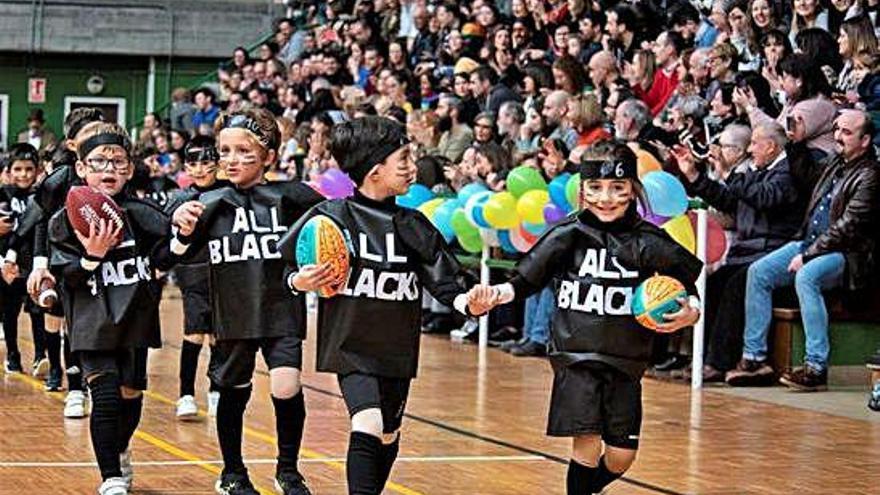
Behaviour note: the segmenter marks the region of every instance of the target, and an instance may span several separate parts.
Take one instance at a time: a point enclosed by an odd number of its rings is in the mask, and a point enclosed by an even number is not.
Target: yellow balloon
[[[662,227],[673,239],[693,254],[695,254],[696,244],[695,234],[693,228],[687,215],[679,215],[666,222]]]
[[[642,149],[637,149],[635,153],[637,157],[637,172],[640,179],[646,174],[655,171],[659,171],[663,169],[659,161],[650,153]]]
[[[518,226],[519,222],[517,215],[517,201],[513,194],[507,191],[503,191],[492,195],[489,199],[483,206],[483,217],[489,225],[496,229],[507,230]]]
[[[543,209],[549,200],[549,193],[545,190],[530,190],[521,195],[517,203],[516,210],[521,220],[533,224],[541,224],[545,223]]]

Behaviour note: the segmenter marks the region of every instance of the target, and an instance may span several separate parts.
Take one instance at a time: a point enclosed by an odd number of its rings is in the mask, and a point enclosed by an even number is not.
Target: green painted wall
[[[7,144],[13,143],[18,133],[26,128],[26,119],[32,108],[42,108],[49,128],[60,137],[64,115],[64,99],[68,96],[91,96],[86,89],[86,81],[94,74],[100,74],[105,80],[105,88],[99,97],[120,97],[126,99],[126,123],[129,128],[139,125],[145,112],[147,79],[149,59],[145,57],[73,56],[65,55],[43,55],[32,57],[25,54],[10,53],[0,54],[0,94],[9,95],[9,136],[3,136]],[[177,58],[172,60],[170,67],[171,76],[168,78],[169,66],[167,59],[156,59],[155,108],[160,110],[169,100],[169,90],[179,86],[191,87],[215,71],[218,61],[214,60]],[[31,105],[27,103],[28,80],[31,76],[47,78],[45,104]]]

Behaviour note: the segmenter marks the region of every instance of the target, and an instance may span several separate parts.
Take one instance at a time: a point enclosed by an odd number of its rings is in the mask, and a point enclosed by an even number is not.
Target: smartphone
[[[796,119],[794,115],[788,115],[786,118],[785,123],[785,127],[786,131],[791,132],[793,132],[796,126]]]

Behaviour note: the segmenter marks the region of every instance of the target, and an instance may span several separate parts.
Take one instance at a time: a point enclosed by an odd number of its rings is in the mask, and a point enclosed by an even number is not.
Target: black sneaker
[[[306,484],[304,479],[301,474],[295,471],[285,471],[277,474],[275,478],[275,488],[276,492],[282,495],[312,495]]]
[[[764,360],[756,360],[742,359],[734,370],[728,371],[725,376],[725,382],[731,386],[768,386],[773,384],[774,380],[774,369]]]
[[[63,380],[62,372],[60,368],[50,368],[48,375],[45,382],[45,391],[58,391],[62,390],[62,378]]]
[[[528,338],[524,338],[526,337],[516,340],[513,339],[503,342],[499,345],[501,351],[509,353],[513,348],[521,346],[528,342]]]
[[[655,371],[662,373],[667,373],[676,370],[684,369],[690,362],[688,357],[676,354],[672,356],[665,361],[654,366]]]
[[[866,366],[870,369],[880,371],[880,348],[878,348],[873,355],[869,357],[866,361]]]
[[[222,475],[215,484],[215,492],[219,495],[260,495],[251,482],[247,474],[235,473],[227,473]]]
[[[16,354],[8,354],[5,363],[5,369],[6,373],[23,373],[23,368],[21,364],[21,359],[20,355]]]
[[[510,354],[519,357],[542,357],[547,355],[547,346],[533,341],[529,341],[519,346],[516,346],[510,349]]]
[[[780,378],[780,382],[796,391],[809,392],[823,391],[827,390],[827,370],[818,370],[810,366],[804,366],[785,372]]]

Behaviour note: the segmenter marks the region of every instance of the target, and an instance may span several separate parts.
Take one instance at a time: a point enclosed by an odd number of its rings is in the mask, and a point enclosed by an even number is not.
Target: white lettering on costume
[[[287,227],[280,223],[278,210],[275,206],[269,209],[269,224],[260,225],[255,211],[240,207],[235,209],[231,234],[213,239],[208,242],[209,261],[213,265],[265,259],[280,259],[281,255],[277,246],[282,232],[286,232]],[[240,248],[235,248],[239,243],[234,241],[240,239]]]
[[[417,275],[413,272],[405,271],[384,270],[368,267],[363,267],[358,274],[343,291],[343,295],[388,301],[412,301],[419,300],[421,296],[420,286]],[[395,235],[387,232],[384,237],[385,243],[384,250],[371,252],[368,236],[364,233],[359,233],[358,237],[359,243],[358,252],[360,259],[374,263],[403,264],[409,262],[406,256],[397,253]]]
[[[562,309],[601,315],[610,315],[614,316],[631,314],[631,306],[634,287],[620,286],[607,286],[597,282],[586,283],[576,280],[563,280],[560,284],[557,296],[557,306]],[[623,267],[615,256],[609,256],[605,248],[599,249],[587,249],[578,272],[578,277],[582,279],[588,277],[597,280],[621,280],[638,278],[638,272]]]
[[[139,257],[125,259],[117,261],[105,261],[101,263],[101,277],[104,286],[119,286],[134,285],[142,281],[147,281],[151,280],[150,262],[148,257],[144,256],[137,256]],[[96,287],[92,287],[94,293]]]

